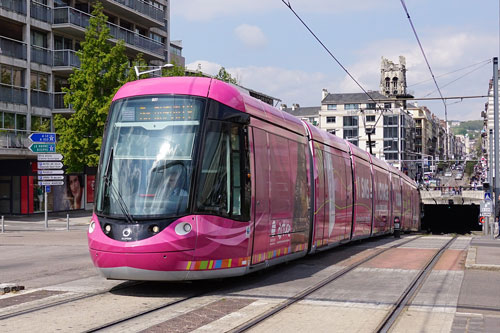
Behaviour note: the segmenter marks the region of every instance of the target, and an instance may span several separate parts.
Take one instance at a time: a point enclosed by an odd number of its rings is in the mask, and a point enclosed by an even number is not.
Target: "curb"
[[[468,269],[486,270],[491,271],[500,271],[500,265],[498,265],[476,264],[477,251],[477,247],[471,246],[470,246],[468,250],[467,256],[465,264],[465,268]]]

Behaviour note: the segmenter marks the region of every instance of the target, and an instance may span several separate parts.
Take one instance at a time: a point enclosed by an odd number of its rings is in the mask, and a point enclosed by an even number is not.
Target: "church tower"
[[[388,97],[395,97],[398,95],[406,95],[406,90],[407,86],[406,79],[406,60],[404,56],[399,56],[399,64],[395,64],[395,63],[383,57],[382,56],[381,68],[380,93]]]

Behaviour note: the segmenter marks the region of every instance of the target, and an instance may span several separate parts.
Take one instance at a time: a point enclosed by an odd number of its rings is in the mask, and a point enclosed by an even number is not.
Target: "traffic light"
[[[483,189],[484,191],[488,191],[490,189],[490,185],[489,182],[483,182]]]

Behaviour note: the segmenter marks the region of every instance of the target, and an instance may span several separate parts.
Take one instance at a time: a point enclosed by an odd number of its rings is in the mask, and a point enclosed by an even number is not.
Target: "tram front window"
[[[170,217],[179,216],[187,212],[189,193],[192,175],[195,140],[199,132],[201,115],[204,108],[205,101],[201,98],[182,96],[149,96],[121,100],[115,103],[111,111],[102,156],[97,193],[97,212],[103,214],[116,217],[126,215],[131,216],[135,219],[157,217]]]

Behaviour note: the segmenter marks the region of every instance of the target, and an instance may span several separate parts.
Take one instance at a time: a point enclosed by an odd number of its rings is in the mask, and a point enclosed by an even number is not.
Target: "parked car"
[[[446,171],[444,175],[446,177],[451,177],[452,176],[452,172],[450,171]]]
[[[455,177],[455,180],[461,180],[463,178],[463,174],[461,173],[457,173]]]

